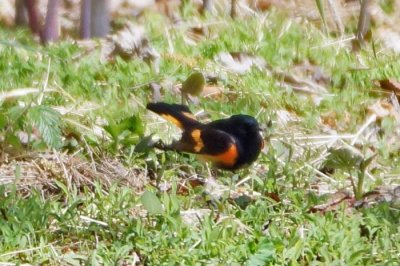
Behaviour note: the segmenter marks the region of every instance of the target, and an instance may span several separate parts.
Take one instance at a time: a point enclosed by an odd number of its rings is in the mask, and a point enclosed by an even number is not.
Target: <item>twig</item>
[[[251,177],[253,176],[249,175],[248,176],[240,180],[235,185],[235,187],[239,187],[241,185],[245,183],[249,180],[253,178]]]
[[[396,121],[399,126],[400,122],[400,106],[397,96],[396,98],[396,94],[392,91],[392,93],[390,95],[390,100],[392,104],[394,110],[394,114]]]
[[[62,94],[71,100],[72,102],[76,103],[75,97],[74,99],[71,94],[70,94],[62,88],[59,84],[55,82],[55,86],[60,90],[61,94]]]
[[[337,29],[340,32],[341,36],[344,32],[344,29],[343,24],[340,17],[338,13],[337,5],[336,4],[336,0],[328,0],[328,4],[333,17],[333,19],[336,25]]]
[[[239,1],[238,3],[237,3],[239,7],[243,10],[245,10],[251,14],[251,15],[259,17],[261,15],[255,11],[251,8],[245,3]],[[262,23],[259,24],[262,25]]]
[[[68,185],[69,189],[71,189],[72,181],[72,180],[65,166],[60,157],[58,152],[54,149],[53,148],[53,153],[55,154],[57,159],[61,166],[64,173],[64,175],[67,182],[68,180]]]
[[[188,250],[189,252],[196,248],[202,241],[202,239],[200,239],[196,242],[190,247],[189,248]]]
[[[370,116],[366,122],[359,130],[354,137],[351,143],[351,145],[354,145],[358,139],[359,137],[368,126],[374,122],[375,122],[377,117],[376,114],[374,114]]]
[[[102,221],[96,220],[87,216],[81,215],[80,214],[80,219],[81,219],[86,222],[90,223],[94,223],[99,224],[99,225],[108,227],[108,224],[107,223]]]
[[[29,94],[45,92],[49,92],[56,91],[55,89],[50,89],[44,90],[36,88],[19,88],[21,89],[16,89],[9,91],[0,93],[0,101],[2,101],[6,99],[15,97],[24,96]]]
[[[233,20],[237,15],[237,0],[231,0],[231,6],[230,15]]]
[[[325,135],[307,136],[303,136],[288,138],[289,137],[279,138],[271,138],[271,140],[276,141],[281,141],[286,139],[297,140],[314,140],[312,139],[322,140],[326,139],[331,140],[346,139],[350,139],[354,138],[355,135],[353,134],[345,134],[343,135]]]
[[[61,262],[59,258],[60,257],[56,250],[52,244],[49,245],[51,251],[53,254],[53,255],[57,261],[57,262],[61,264]]]
[[[334,41],[330,43],[319,46],[314,46],[310,48],[312,50],[322,48],[326,48],[337,44],[351,41],[357,38],[355,36],[351,36],[349,37],[335,41]]]
[[[211,13],[212,9],[212,0],[203,0],[203,3],[201,11],[202,14],[205,14],[206,12]]]
[[[170,32],[169,34],[170,30],[166,28],[165,31],[166,39],[167,37],[168,49],[169,53],[172,54],[174,53],[174,48],[173,43],[171,39]]]
[[[329,176],[325,174],[311,165],[307,163],[305,163],[305,166],[309,167],[311,169],[317,173],[322,177],[323,177],[329,181],[335,184],[339,183],[337,182],[339,181],[335,180]]]
[[[369,5],[370,0],[361,0],[361,5],[359,18],[357,30],[356,38],[360,45],[361,44],[365,41],[364,40],[365,36],[369,30],[370,26],[370,22]]]
[[[18,250],[6,253],[0,254],[0,257],[12,256],[15,255],[28,252],[32,252],[33,251],[42,249],[47,247],[50,245],[46,245],[44,246],[36,247],[28,249]]]
[[[45,80],[43,84],[43,86],[40,92],[40,94],[38,98],[38,105],[41,105],[42,101],[44,97],[44,91],[46,90],[48,83],[50,71],[51,59],[51,57],[49,57],[49,59],[48,63],[46,76]]]
[[[88,153],[90,157],[91,161],[91,165],[94,172],[97,172],[96,165],[95,161],[94,160],[93,153],[88,144],[85,138],[85,137],[82,136],[81,138],[83,141],[85,145],[86,149],[86,150]]]

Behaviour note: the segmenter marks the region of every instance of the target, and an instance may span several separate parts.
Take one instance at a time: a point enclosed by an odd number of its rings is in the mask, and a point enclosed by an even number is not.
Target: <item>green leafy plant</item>
[[[158,198],[153,192],[149,191],[145,191],[141,198],[141,201],[144,207],[149,213],[151,215],[158,215],[163,213],[163,208],[161,202]]]
[[[346,171],[350,174],[350,178],[354,194],[357,200],[361,199],[363,194],[363,187],[366,169],[371,162],[375,158],[376,154],[366,158],[359,152],[355,149],[345,148],[340,148],[336,149],[332,149],[329,151],[330,153],[325,162],[325,167],[329,168],[338,169]],[[355,176],[357,179],[357,185],[354,179]]]
[[[204,88],[206,81],[204,75],[200,72],[193,72],[182,84],[181,92],[182,94],[182,104],[185,104],[186,100],[188,94],[193,96],[197,96],[200,95]]]
[[[108,125],[103,128],[111,135],[113,142],[112,141],[113,152],[117,152],[121,144],[123,147],[138,143],[138,136],[142,136],[144,132],[144,126],[142,121],[139,116],[135,115],[121,120],[117,122],[112,122]]]
[[[332,265],[339,262],[348,265],[398,264],[400,251],[399,206],[386,203],[352,212],[308,213],[310,205],[319,204],[320,198],[309,191],[335,190],[329,182],[319,186],[315,177],[314,160],[320,161],[320,150],[325,148],[325,140],[336,137],[325,133],[328,126],[341,135],[357,131],[365,120],[366,106],[386,96],[371,84],[371,79],[398,78],[400,70],[399,58],[377,40],[375,58],[369,46],[364,46],[357,56],[349,51],[346,41],[330,39],[320,35],[323,28],[304,17],[298,24],[277,6],[264,16],[260,10],[245,19],[227,20],[217,14],[197,19],[195,4],[187,0],[185,15],[188,21],[201,22],[181,27],[159,27],[170,24],[170,19],[152,10],[145,11],[137,22],[142,25],[157,51],[167,51],[160,62],[160,72],[156,74],[141,60],[99,60],[100,45],[90,44],[90,48],[68,40],[45,47],[38,46],[24,29],[0,27],[0,156],[0,259],[10,264],[53,265],[78,264],[135,265]],[[148,152],[152,137],[142,137],[146,123],[152,123],[152,133],[164,127],[145,118],[140,109],[151,97],[146,85],[156,81],[163,87],[157,100],[175,103],[180,100],[180,95],[172,85],[181,80],[189,95],[191,87],[197,95],[201,89],[186,81],[193,72],[194,65],[216,76],[216,85],[222,89],[220,94],[198,99],[196,110],[205,110],[200,120],[205,122],[237,113],[251,114],[263,125],[273,113],[274,133],[257,161],[247,173],[210,172],[191,156],[160,152]],[[395,120],[389,115],[376,124],[377,130],[368,131],[365,145],[374,150],[379,158],[371,171],[375,178],[374,186],[396,181],[400,169]],[[371,183],[362,170],[368,163],[368,156],[350,150],[350,156],[330,156],[338,175],[351,173],[354,190],[360,195]],[[217,54],[235,51],[251,53],[261,57],[268,63],[268,70],[235,74],[215,63]],[[51,167],[18,155],[28,152],[34,156],[36,149],[50,151],[50,145],[58,146],[56,134],[60,134],[61,148],[72,152],[65,154],[63,162],[72,157],[75,164],[64,163],[69,175]],[[306,80],[319,83],[329,92],[318,95],[319,103],[306,91],[299,94],[296,86],[269,74],[273,69],[282,69],[289,76],[298,74]],[[211,209],[205,200],[198,197],[206,189],[190,186],[192,178],[206,178],[211,175],[216,176],[217,192],[223,194],[217,208]],[[45,91],[39,108],[36,92],[3,99],[14,89],[40,87],[46,77],[49,92]],[[244,196],[243,209],[227,198],[237,193],[251,196],[251,203]],[[98,121],[108,121],[106,142],[99,134]],[[346,19],[345,35],[353,35],[357,24]],[[328,2],[320,0],[326,22],[331,21]],[[321,127],[322,115],[335,112],[331,122]],[[187,41],[195,31],[196,46]],[[53,106],[69,111],[61,116]],[[115,178],[95,180],[106,173]],[[82,176],[88,181],[76,182],[75,176]],[[125,182],[120,176],[128,173],[131,178]],[[108,156],[107,161],[99,160],[98,154]],[[37,193],[31,186],[32,181],[39,186]],[[232,184],[228,192],[223,192],[227,184]],[[314,1],[310,7],[319,12]],[[379,21],[370,26],[375,30]]]
[[[250,266],[258,266],[265,265],[272,262],[275,252],[275,248],[273,244],[270,240],[266,239],[265,239],[259,243],[257,248],[258,248],[256,252],[250,256],[249,260],[247,261],[247,265]]]
[[[28,109],[26,115],[29,122],[32,127],[37,127],[40,133],[42,138],[46,144],[50,147],[55,148],[60,148],[62,145],[62,138],[60,126],[61,124],[60,114],[52,108],[48,106],[41,105],[35,106]]]
[[[39,136],[48,147],[58,149],[63,145],[61,128],[62,124],[61,117],[59,113],[51,107],[42,105],[22,107],[15,103],[11,103],[3,104],[0,108],[0,133],[5,136],[6,143],[16,148],[21,148],[22,144],[19,136],[17,136],[18,132],[25,132],[29,139],[23,141],[27,144],[31,144],[32,140],[31,136],[36,129],[39,134]]]

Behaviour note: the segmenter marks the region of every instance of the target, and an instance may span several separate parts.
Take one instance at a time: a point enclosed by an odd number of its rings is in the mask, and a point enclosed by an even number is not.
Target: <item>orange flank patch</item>
[[[182,124],[179,120],[172,116],[168,114],[161,114],[162,117],[168,121],[174,124],[178,127],[182,129],[183,129],[183,125]]]
[[[204,144],[201,138],[201,130],[197,129],[196,129],[191,132],[191,135],[195,143],[194,150],[195,152],[199,152],[204,146]]]
[[[231,144],[228,150],[223,153],[216,155],[202,155],[203,158],[207,160],[211,160],[212,161],[220,164],[226,166],[232,166],[236,163],[238,156],[237,146],[235,144]]]

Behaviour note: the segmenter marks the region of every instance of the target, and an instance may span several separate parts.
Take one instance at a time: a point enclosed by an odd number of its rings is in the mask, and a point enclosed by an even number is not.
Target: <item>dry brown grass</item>
[[[58,181],[65,184],[67,188],[71,188],[75,186],[79,189],[86,187],[92,188],[97,180],[100,182],[105,190],[114,182],[119,182],[121,186],[128,186],[132,188],[137,192],[141,192],[144,186],[148,183],[147,170],[142,168],[128,168],[115,158],[104,157],[95,161],[89,161],[81,157],[58,152],[56,151],[41,153],[35,153],[28,156],[9,158],[0,165],[0,185],[15,184],[17,189],[21,191],[23,195],[28,195],[30,190],[34,188],[45,194],[52,194],[58,191],[59,187],[54,184]]]

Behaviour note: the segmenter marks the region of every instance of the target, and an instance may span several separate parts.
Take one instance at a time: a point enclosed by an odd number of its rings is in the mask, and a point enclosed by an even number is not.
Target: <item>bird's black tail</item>
[[[183,105],[175,104],[171,104],[159,102],[160,103],[151,103],[147,104],[147,109],[151,110],[177,126],[183,130],[195,127],[201,124],[200,122],[196,120],[196,119],[187,106]]]

